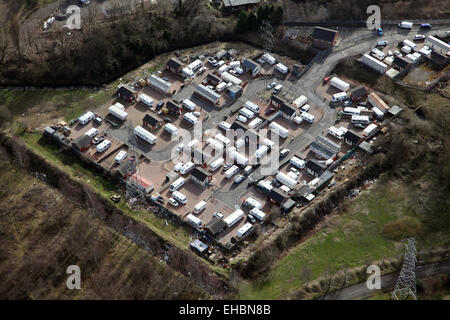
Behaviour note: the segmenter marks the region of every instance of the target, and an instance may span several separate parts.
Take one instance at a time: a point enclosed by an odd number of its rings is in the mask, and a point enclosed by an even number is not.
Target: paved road
[[[362,299],[371,296],[374,292],[373,290],[369,290],[365,282],[363,282],[343,289],[325,296],[323,300],[343,300]],[[445,261],[443,262],[435,263],[419,266],[417,266],[416,271],[416,278],[420,279],[435,275],[442,274],[450,274],[450,261]],[[399,273],[391,273],[393,274],[388,274],[381,277],[381,290],[385,289],[389,289],[394,287],[398,277]]]

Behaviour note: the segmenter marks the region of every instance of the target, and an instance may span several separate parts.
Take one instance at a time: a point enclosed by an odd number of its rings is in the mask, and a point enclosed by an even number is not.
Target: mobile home
[[[351,85],[337,77],[333,77],[330,81],[330,85],[340,90],[345,92],[349,90],[350,86]]]
[[[157,138],[157,137],[152,134],[140,126],[136,126],[134,130],[134,132],[138,137],[147,142],[150,144],[154,144],[156,142]]]

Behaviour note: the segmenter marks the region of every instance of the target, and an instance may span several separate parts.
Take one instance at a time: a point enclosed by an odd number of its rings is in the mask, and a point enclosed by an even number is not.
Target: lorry
[[[349,90],[350,86],[351,85],[337,77],[333,77],[330,81],[330,85],[340,90],[345,92]]]
[[[223,219],[223,220],[229,229],[231,227],[242,219],[244,215],[244,211],[242,209],[238,209],[236,210],[228,216]]]

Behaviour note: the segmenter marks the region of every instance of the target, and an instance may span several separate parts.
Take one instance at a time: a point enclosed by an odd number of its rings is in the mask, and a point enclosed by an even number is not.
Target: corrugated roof
[[[338,32],[338,31],[326,28],[320,27],[315,27],[312,36],[313,39],[318,39],[331,42],[334,41],[335,37]]]
[[[256,4],[260,2],[260,0],[223,0],[223,5],[226,7],[234,7],[244,5],[252,4]]]

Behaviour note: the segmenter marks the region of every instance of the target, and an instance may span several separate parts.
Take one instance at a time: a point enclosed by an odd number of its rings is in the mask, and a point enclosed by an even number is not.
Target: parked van
[[[169,186],[169,191],[173,192],[176,191],[184,185],[185,181],[186,180],[182,177],[180,177]]]
[[[186,219],[187,219],[187,222],[194,226],[194,227],[199,228],[202,226],[202,221],[198,218],[191,214],[189,214]]]
[[[256,104],[250,101],[248,101],[246,102],[244,107],[248,109],[254,113],[256,114],[260,113],[260,107]]]
[[[154,100],[147,95],[145,94],[140,94],[139,96],[139,100],[148,107],[151,108],[152,108],[154,104]]]
[[[99,153],[101,153],[107,150],[112,145],[111,141],[107,140],[102,141],[100,144],[97,145],[96,150]]]
[[[173,198],[177,201],[182,204],[184,204],[188,201],[187,200],[186,196],[182,194],[182,193],[178,191],[174,191],[172,195]]]
[[[221,157],[215,160],[210,164],[210,168],[209,169],[210,171],[214,171],[216,170],[224,164],[224,159]]]
[[[279,85],[275,86],[273,93],[276,94],[277,94],[282,90],[283,86],[281,84],[277,84]]]
[[[203,201],[201,201],[194,206],[193,210],[195,214],[198,214],[206,208],[207,202],[202,200]]]
[[[96,128],[92,128],[90,129],[84,134],[87,135],[91,138],[93,138],[98,134],[98,130]]]
[[[121,150],[116,156],[114,160],[115,162],[115,163],[119,164],[123,162],[127,156],[127,152],[123,150]]]
[[[407,29],[412,29],[413,25],[413,23],[411,22],[403,21],[397,25],[399,26],[397,27]]]
[[[186,163],[180,171],[181,174],[184,175],[191,171],[195,168],[195,164],[192,162],[190,161]]]
[[[254,117],[254,113],[248,109],[244,107],[239,110],[239,113],[249,119],[252,119]]]
[[[337,93],[332,96],[332,102],[339,102],[344,100],[348,98],[348,96],[346,92],[339,92],[341,93]]]
[[[197,106],[197,105],[190,100],[188,99],[184,99],[182,103],[182,106],[188,110],[190,111],[194,111]]]
[[[235,174],[239,171],[239,167],[238,167],[235,165],[232,166],[232,167],[228,169],[225,173],[225,177],[228,179],[229,179]]]
[[[219,124],[219,128],[220,128],[226,131],[230,130],[231,126],[231,124],[227,123],[229,122],[223,121]]]

